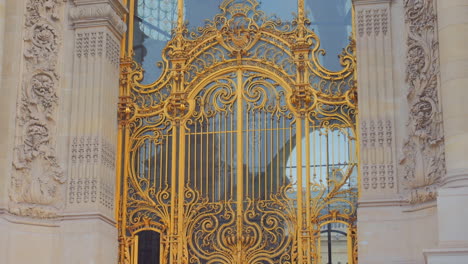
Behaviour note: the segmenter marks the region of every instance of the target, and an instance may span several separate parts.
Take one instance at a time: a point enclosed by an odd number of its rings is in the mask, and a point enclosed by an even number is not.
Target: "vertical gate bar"
[[[209,181],[210,183],[209,174],[209,168],[208,164],[209,158],[209,150],[208,152],[209,144],[209,130],[210,124],[208,119],[206,122],[206,131],[205,129],[206,140],[204,148],[205,150],[205,161],[203,165],[204,165],[205,180],[206,180],[205,184],[206,188],[205,189],[205,193],[208,198],[210,198]]]
[[[308,118],[305,118],[305,126],[306,148],[306,191],[305,195],[306,221],[306,228],[308,236],[306,237],[307,243],[307,263],[310,263],[311,259],[311,227],[310,198],[311,187],[310,184],[311,183],[310,170],[311,166],[310,161],[311,161],[310,154],[310,126]]]
[[[276,185],[277,183],[276,189],[277,193],[280,189],[281,187],[281,177],[279,167],[280,169],[280,161],[281,163],[280,154],[279,135],[280,132],[279,127],[279,119],[278,117],[275,121],[276,125],[276,154],[275,152],[276,158],[276,178],[277,176],[276,182],[277,180]]]
[[[212,186],[210,192],[211,190],[212,196],[212,201],[215,202],[216,200],[216,190],[215,171],[215,148],[214,144],[216,135],[216,125],[215,121],[216,119],[216,115],[215,115],[212,120],[211,122],[213,122],[212,126],[212,130],[210,134],[212,148],[211,149],[211,173],[212,183],[211,181]]]
[[[221,160],[222,162],[221,155],[221,144],[220,144],[222,132],[221,127],[221,113],[218,113],[217,117],[218,125],[217,138],[218,156],[218,160],[217,164],[218,168],[218,173],[217,177],[218,185],[217,190],[218,188],[218,198],[217,196],[218,201],[222,200],[221,197],[221,191],[223,188],[221,178],[222,180],[221,171]]]
[[[251,132],[250,123],[250,112],[251,111],[247,110],[246,117],[247,118],[246,123],[246,146],[249,150],[250,148],[249,142],[250,136],[250,130]],[[246,165],[246,181],[248,185],[248,178],[250,170],[250,163],[251,151],[249,151],[247,152]],[[252,190],[253,186],[249,188],[247,186],[246,188],[247,196],[252,196]]]
[[[132,56],[133,52],[134,30],[134,25],[135,5],[135,1],[138,1],[136,0],[130,0],[129,4],[128,25],[128,41],[127,54],[128,56]]]
[[[325,134],[326,140],[326,174],[327,192],[327,196],[329,196],[330,190],[330,145],[329,141],[330,129],[326,127],[326,136]],[[331,237],[331,225],[329,222],[327,225],[327,239],[328,259],[328,263],[332,263],[332,258]],[[327,203],[328,213],[329,215],[330,213],[330,203]]]
[[[230,175],[230,191],[231,199],[234,199],[234,174],[233,176],[234,169],[232,165],[234,164],[233,155],[234,150],[233,149],[233,133],[234,135],[233,126],[233,120],[234,114],[233,112],[230,118],[230,132],[231,130],[230,137],[230,163],[232,167],[231,166]]]
[[[168,189],[169,186],[169,181],[168,177],[169,171],[169,163],[168,165],[169,157],[169,150],[168,152],[169,140],[170,136],[169,135],[165,135],[167,144],[165,144],[166,148],[165,153],[165,161],[164,159],[165,165],[165,170],[164,174],[165,178],[165,184]]]
[[[177,258],[175,259],[173,258],[178,256],[177,255],[176,241],[174,240],[176,237],[175,223],[176,203],[176,190],[177,192],[176,179],[177,174],[176,169],[177,163],[177,133],[178,127],[173,125],[172,130],[172,134],[171,165],[171,210],[170,208],[171,220],[169,225],[170,231],[169,237],[170,245],[170,263],[176,263]]]
[[[297,225],[298,257],[299,263],[303,263],[303,205],[302,174],[302,163],[303,165],[302,156],[302,125],[303,120],[299,117],[297,117],[296,122],[296,137],[297,169],[296,167],[297,175],[297,217],[298,221]]]
[[[197,154],[198,147],[197,143],[198,135],[198,123],[196,119],[194,122],[195,123],[194,127],[194,131],[192,134],[194,137],[194,150],[193,148],[194,155],[193,155],[195,159],[194,162],[194,181],[193,185],[195,190],[197,189],[198,185],[197,176],[198,178],[198,165],[197,161],[199,156]]]
[[[227,141],[227,137],[229,133],[226,131],[228,131],[227,126],[227,112],[223,119],[224,121],[224,137],[223,135],[224,141],[224,179],[224,200],[227,201],[228,199],[227,195],[228,193],[227,186],[228,186],[227,166],[228,162],[227,161],[227,154],[228,148]]]
[[[255,181],[256,172],[255,168],[257,167],[257,162],[256,164],[257,158],[257,152],[258,154],[257,145],[258,140],[257,137],[257,113],[255,112],[253,112],[253,139],[254,139],[252,143],[253,143],[252,160],[252,164],[253,172],[251,181],[252,188],[251,186],[252,192],[251,197],[254,198],[255,198],[255,194],[256,190]]]
[[[138,260],[139,246],[139,236],[137,235],[134,236],[133,247],[133,262],[134,264],[138,264]]]
[[[269,189],[270,194],[273,193],[273,174],[274,176],[273,169],[273,132],[274,134],[273,125],[273,116],[271,116],[270,119],[269,133],[270,139],[270,159],[269,157],[270,165],[270,177],[269,175],[270,183],[270,191]]]
[[[243,182],[243,131],[243,81],[242,70],[238,68],[237,73],[237,85],[236,89],[237,95],[237,143],[237,163],[237,201],[237,251],[238,249],[237,263],[240,264],[241,263],[242,243],[241,236],[243,228],[243,199],[244,201],[243,192],[244,185]]]
[[[184,227],[184,196],[185,198],[184,192],[185,178],[184,180],[185,172],[185,157],[186,159],[185,150],[185,144],[186,140],[185,137],[186,133],[185,128],[182,123],[179,128],[179,142],[178,147],[179,145],[178,172],[178,205],[177,232],[177,236],[178,246],[177,255],[178,253],[177,262],[179,264],[183,264],[182,259],[183,261],[183,248],[184,244],[186,244],[183,227]]]
[[[351,235],[353,231],[352,230],[353,226],[351,223],[348,225],[347,234],[347,244],[348,262],[350,264],[354,264],[353,253],[354,250],[353,245],[354,244],[352,240],[352,236]]]
[[[119,191],[116,194],[119,200],[118,209],[118,218],[117,218],[120,223],[120,246],[120,258],[124,263],[125,261],[125,252],[128,252],[130,245],[128,244],[126,232],[127,222],[126,214],[127,212],[127,203],[128,183],[128,179],[129,159],[130,151],[128,151],[129,141],[129,129],[127,125],[123,125],[119,130],[119,140],[118,147],[119,153],[123,153],[123,160],[118,164],[119,175],[117,183],[117,187]],[[121,188],[124,190],[122,190],[123,196],[120,202]],[[122,180],[124,182],[121,184]],[[121,162],[123,163],[121,166]]]
[[[127,41],[131,38],[133,38],[133,35],[130,35],[130,30],[128,30],[127,34],[123,34],[123,36],[120,42],[121,43],[120,50],[120,59],[124,58],[129,55],[126,51],[128,50],[126,49]],[[126,25],[128,25],[129,21],[129,16],[130,16],[134,15],[132,13],[128,13],[123,15],[123,20]],[[123,0],[122,2],[125,7],[129,10],[128,5],[128,0]]]
[[[304,21],[305,8],[304,4],[304,0],[298,0],[298,15],[299,21]]]
[[[177,23],[178,33],[180,33],[182,32],[182,28],[184,25],[184,0],[178,0],[178,9],[177,13],[178,17]]]
[[[264,109],[263,113],[264,135],[263,139],[264,149],[264,154],[263,156],[264,160],[263,164],[264,168],[264,184],[263,193],[261,197],[263,196],[264,199],[268,198],[267,197],[267,188],[268,184],[267,181],[268,177],[267,164],[267,137],[268,139],[267,132],[268,134],[267,125],[267,111],[265,110]]]
[[[122,164],[126,158],[127,154],[126,148],[124,146],[126,133],[126,126],[120,126],[119,124],[117,147],[118,159],[116,163],[116,182],[115,197],[115,201],[114,208],[118,208],[115,211],[115,218],[118,222],[121,218],[121,216],[124,206],[127,202],[123,201],[121,206],[121,198],[122,196],[124,201],[126,196],[121,194],[127,194],[124,192],[122,192],[121,184],[125,181],[126,173],[123,170],[128,167],[124,166],[122,170]],[[121,158],[123,154],[123,159]],[[124,227],[125,225],[120,226]]]
[[[184,174],[188,175],[187,176],[186,178],[187,180],[187,185],[189,182],[191,186],[193,183],[193,168],[191,167],[192,163],[192,151],[193,149],[191,140],[193,133],[193,131],[187,131],[186,135],[188,139],[187,149],[184,151],[187,153],[187,157],[184,163],[185,165],[186,163],[188,167],[186,172],[184,169]]]

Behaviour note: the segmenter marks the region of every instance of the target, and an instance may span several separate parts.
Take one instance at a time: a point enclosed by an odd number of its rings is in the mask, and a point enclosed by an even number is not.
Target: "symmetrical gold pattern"
[[[308,28],[309,21],[304,17],[304,2],[299,0],[298,17],[290,23],[270,20],[259,9],[259,4],[254,0],[226,0],[220,5],[221,13],[205,26],[190,33],[183,24],[183,4],[180,0],[178,26],[163,52],[163,74],[157,82],[147,85],[141,84],[144,75],[141,67],[131,59],[133,18],[128,18],[130,33],[123,49],[121,85],[121,100],[119,105],[120,141],[118,218],[120,249],[120,263],[137,263],[138,231],[153,230],[161,234],[160,263],[320,263],[320,229],[329,223],[342,223],[348,226],[348,263],[356,263],[356,242],[355,221],[357,192],[356,143],[356,103],[354,41],[339,56],[343,69],[337,73],[320,66],[318,56],[323,53],[318,36]],[[130,14],[135,0],[129,0]]]

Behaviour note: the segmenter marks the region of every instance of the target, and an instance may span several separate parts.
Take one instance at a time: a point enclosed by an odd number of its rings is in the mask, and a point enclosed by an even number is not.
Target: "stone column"
[[[74,30],[73,35],[74,43],[72,61],[71,90],[69,130],[69,148],[67,198],[63,224],[65,258],[79,260],[75,263],[116,263],[118,255],[117,248],[117,230],[115,226],[114,200],[116,179],[116,171],[115,167],[117,134],[117,105],[119,93],[120,42],[127,25],[121,20],[126,11],[120,0],[74,0],[69,13],[70,23]],[[77,247],[77,240],[82,246]]]
[[[468,34],[468,0],[437,0],[440,63],[441,89],[444,123],[446,161],[447,173],[443,178],[437,201],[438,210],[439,242],[439,249],[425,251],[427,263],[435,264],[450,263],[458,264],[468,263],[468,229],[466,224],[468,217],[468,99],[468,50],[467,46]]]

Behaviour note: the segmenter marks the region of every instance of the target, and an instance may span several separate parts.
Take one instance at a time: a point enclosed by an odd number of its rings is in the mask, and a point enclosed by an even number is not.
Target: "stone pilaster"
[[[118,81],[119,77],[120,41],[126,28],[122,19],[125,9],[118,0],[102,0],[96,1],[74,0],[75,7],[70,8],[70,21],[74,29],[74,47],[72,83],[72,98],[70,130],[69,178],[67,204],[67,214],[96,212],[110,219],[114,217],[115,163],[117,135],[117,117],[116,113],[119,91]]]
[[[468,38],[468,0],[452,1],[434,0],[437,4],[437,14],[439,41],[440,61],[441,93],[444,119],[445,145],[447,173],[443,176],[437,200],[438,211],[439,241],[437,249],[427,250],[425,254],[427,262],[431,264],[452,263],[457,264],[468,263],[468,231],[466,227],[468,197],[468,106],[467,102],[468,98],[468,50],[465,43]]]
[[[390,19],[390,0],[370,1],[354,1],[355,6],[358,67],[358,78],[360,121],[360,133],[361,197],[360,204],[385,203],[394,203],[398,189],[398,184],[396,176],[395,131],[394,127],[395,121],[395,107],[393,90],[392,35]]]
[[[71,63],[71,80],[69,124],[68,174],[66,206],[61,226],[64,262],[72,260],[76,263],[117,263],[118,253],[118,239],[114,216],[114,205],[116,178],[115,164],[117,139],[117,106],[119,91],[120,42],[126,27],[122,19],[126,11],[120,0],[74,0],[69,10],[69,19],[72,30],[73,51]]]

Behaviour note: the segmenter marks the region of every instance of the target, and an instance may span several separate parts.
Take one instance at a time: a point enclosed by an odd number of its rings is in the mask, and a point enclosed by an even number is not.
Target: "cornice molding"
[[[61,220],[64,221],[86,220],[100,220],[112,226],[116,226],[116,221],[113,219],[101,213],[97,212],[88,212],[86,213],[66,213],[62,215]]]
[[[364,199],[358,202],[358,208],[378,207],[399,207],[405,205],[405,202],[400,199],[374,199],[370,200]]]
[[[356,6],[372,5],[383,4],[389,4],[393,1],[391,0],[353,0],[353,4]]]
[[[123,15],[127,13],[126,8],[117,0],[75,0],[74,3],[76,6],[70,9],[69,17],[74,28],[86,28],[98,26],[107,26],[120,38],[125,32],[127,28],[125,23],[122,19]]]
[[[128,13],[128,11],[126,7],[122,4],[121,0],[73,0],[74,5],[78,7],[81,6],[93,6],[97,5],[102,4],[110,5],[116,13],[121,19],[124,15]]]
[[[441,187],[449,188],[458,187],[456,188],[463,187],[468,187],[468,169],[458,169],[454,170],[448,170],[445,176],[445,177],[442,178]]]

